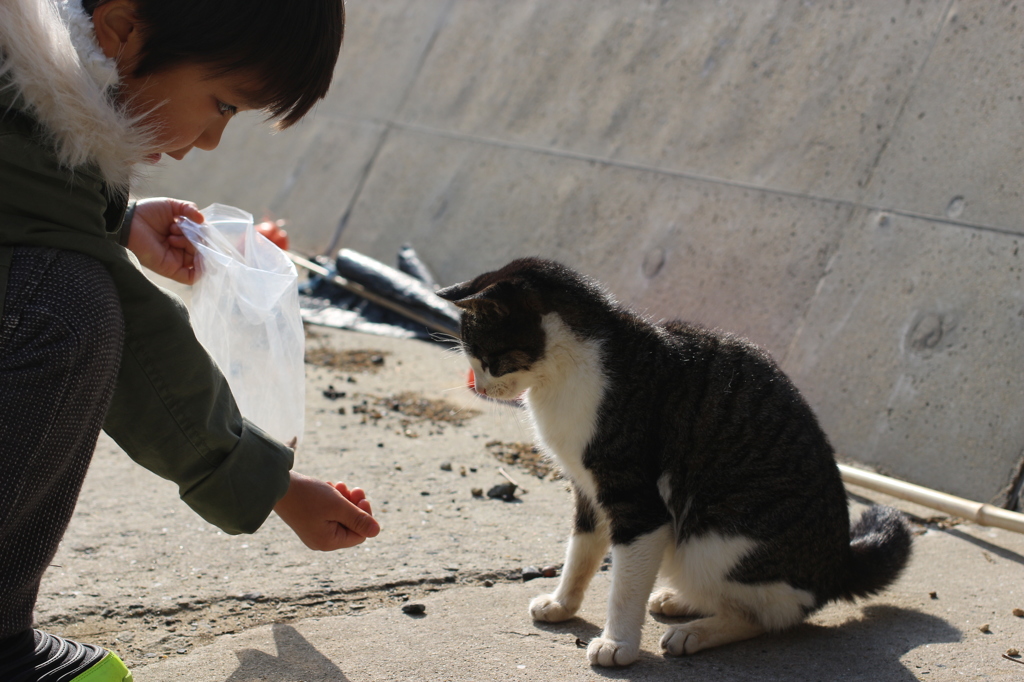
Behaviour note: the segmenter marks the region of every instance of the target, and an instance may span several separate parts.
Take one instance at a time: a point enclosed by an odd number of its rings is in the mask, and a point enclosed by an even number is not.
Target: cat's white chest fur
[[[573,335],[558,315],[552,313],[542,317],[542,326],[546,335],[545,358],[534,366],[531,387],[525,399],[539,442],[561,462],[565,474],[571,478],[581,491],[593,500],[597,501],[597,487],[592,475],[583,465],[583,454],[595,431],[598,411],[608,382],[603,370],[601,346],[598,341],[582,341]]]

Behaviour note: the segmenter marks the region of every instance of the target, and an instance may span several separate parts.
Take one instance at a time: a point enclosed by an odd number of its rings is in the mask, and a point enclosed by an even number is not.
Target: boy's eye
[[[226,116],[229,115],[234,115],[237,111],[237,107],[223,102],[218,102],[218,108],[221,114]]]

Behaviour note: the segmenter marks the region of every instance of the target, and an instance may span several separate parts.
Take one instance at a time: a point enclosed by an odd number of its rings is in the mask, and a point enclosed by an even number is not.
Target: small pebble
[[[406,604],[402,606],[402,611],[409,615],[423,615],[426,609],[424,604],[420,603],[412,603],[410,604]]]
[[[386,445],[382,442],[381,442],[377,444],[378,449],[379,448],[384,448],[385,446]]]
[[[1006,651],[1006,655],[1015,657],[1020,655],[1018,650],[1015,648],[1011,648]]]
[[[467,475],[467,471],[465,466],[461,466],[460,469],[460,475],[464,477]]]
[[[429,496],[431,493],[428,491],[422,491],[420,492],[421,496]]]
[[[526,566],[522,571],[522,579],[524,582],[538,578],[543,576],[540,570],[536,567],[532,566]]]
[[[483,497],[483,492],[482,488],[472,488],[471,493],[473,497]]]
[[[451,463],[449,462],[445,462],[440,465],[440,469],[443,471],[452,471],[453,468]]]
[[[483,587],[493,587],[494,583],[492,580],[488,579],[482,582]]]
[[[556,577],[558,573],[558,568],[552,564],[541,569],[542,577]]]
[[[1013,615],[1017,617],[1024,617],[1024,609],[1018,608],[1014,608],[1012,612]]]
[[[504,483],[493,486],[487,493],[488,498],[501,499],[507,502],[512,502],[515,498],[515,492],[518,486],[512,483]]]
[[[980,625],[978,629],[983,633],[990,633],[990,624],[986,623],[985,623],[981,625]]]
[[[937,592],[933,591],[929,593],[929,597],[934,600],[939,598],[938,597]]]

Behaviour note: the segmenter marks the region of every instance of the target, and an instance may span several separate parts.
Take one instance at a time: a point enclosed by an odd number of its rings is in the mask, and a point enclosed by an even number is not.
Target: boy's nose
[[[206,151],[210,151],[216,148],[219,144],[223,132],[229,119],[220,117],[209,125],[195,142],[193,146]]]

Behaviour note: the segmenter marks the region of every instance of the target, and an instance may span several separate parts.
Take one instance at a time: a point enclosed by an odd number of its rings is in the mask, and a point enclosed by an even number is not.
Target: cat
[[[851,530],[846,497],[832,448],[810,407],[766,351],[741,338],[678,321],[656,324],[616,303],[599,284],[557,262],[527,257],[437,293],[462,309],[461,346],[474,372],[473,390],[489,399],[524,402],[542,449],[557,460],[571,485],[575,510],[562,576],[554,593],[537,596],[528,607],[536,621],[558,622],[571,618],[579,608],[589,582],[611,547],[611,583],[606,626],[586,649],[591,665],[626,665],[638,659],[641,629],[648,609],[657,614],[698,619],[669,626],[660,643],[667,654],[681,655],[789,628],[829,601],[867,596],[883,590],[896,579],[910,558],[911,536],[900,511],[873,505]],[[659,574],[665,586],[651,593]]]

